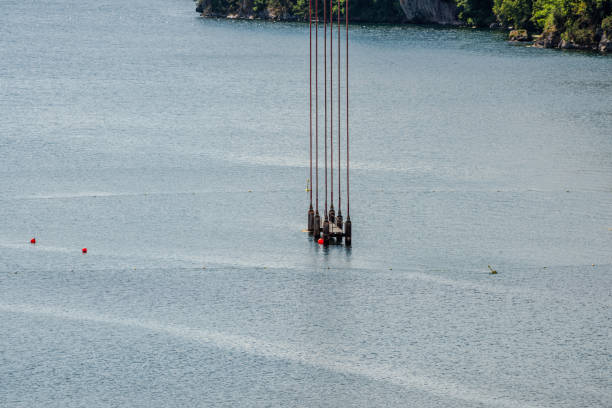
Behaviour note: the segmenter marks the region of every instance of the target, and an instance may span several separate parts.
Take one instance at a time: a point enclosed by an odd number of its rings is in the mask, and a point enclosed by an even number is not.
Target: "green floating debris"
[[[490,274],[497,274],[497,271],[493,269],[490,265],[488,265],[489,271],[490,269]]]

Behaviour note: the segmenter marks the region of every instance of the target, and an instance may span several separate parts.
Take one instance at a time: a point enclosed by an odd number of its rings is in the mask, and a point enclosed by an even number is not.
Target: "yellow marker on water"
[[[307,179],[306,189],[305,190],[306,192],[310,192],[311,191],[310,184],[310,179]]]
[[[497,271],[493,269],[489,264],[488,267],[490,270],[490,274],[497,274]]]

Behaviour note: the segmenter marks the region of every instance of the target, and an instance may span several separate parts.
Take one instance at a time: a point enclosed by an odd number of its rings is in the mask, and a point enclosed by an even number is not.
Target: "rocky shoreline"
[[[462,20],[461,3],[450,0],[397,0],[398,7],[376,14],[373,19],[372,14],[358,10],[351,15],[351,22],[388,23],[418,23],[460,26],[471,26],[475,28],[480,25],[469,24]],[[514,43],[529,43],[538,48],[552,48],[569,50],[573,49],[595,51],[603,53],[612,53],[612,32],[602,27],[592,26],[581,31],[591,33],[578,38],[566,32],[559,30],[554,26],[548,27],[540,34],[535,34],[525,29],[514,29],[497,22],[485,25],[492,29],[509,30],[508,40]],[[304,21],[306,16],[296,11],[296,7],[286,6],[291,2],[247,0],[235,0],[231,5],[228,0],[222,7],[217,0],[196,0],[196,10],[202,17],[252,20],[257,19],[279,21]]]
[[[604,53],[612,52],[612,37],[608,37],[605,32],[596,33],[595,41],[588,43],[581,43],[575,42],[570,39],[564,38],[563,34],[555,30],[549,30],[539,35],[531,35],[525,30],[511,30],[509,34],[509,41],[519,43],[526,43],[531,42],[535,48],[553,48],[569,50],[585,50],[596,51]]]
[[[455,3],[451,0],[397,0],[397,7],[388,10],[384,13],[373,16],[365,10],[354,10],[349,18],[352,22],[375,23],[419,23],[462,26],[462,22],[457,17],[457,8]],[[280,2],[267,2],[264,7],[257,4],[256,0],[238,0],[234,7],[220,7],[215,5],[215,0],[196,0],[196,11],[204,17],[238,19],[257,19],[281,21],[304,21],[306,16],[294,12],[288,6],[282,6]]]
[[[257,19],[264,20],[287,21],[299,21],[302,19],[296,15],[275,11],[277,10],[266,9],[262,11],[256,12],[252,10],[241,10],[237,13],[222,13],[213,11],[211,8],[206,8],[204,1],[203,3],[197,5],[196,10],[202,17],[213,18],[239,19],[252,20]]]

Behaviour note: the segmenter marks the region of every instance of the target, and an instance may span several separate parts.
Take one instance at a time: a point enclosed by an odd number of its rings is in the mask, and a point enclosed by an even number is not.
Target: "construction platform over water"
[[[344,237],[345,245],[350,246],[352,241],[352,231],[350,218],[343,222],[341,214],[337,218],[332,210],[328,217],[329,221],[310,210],[308,214],[308,227],[307,231],[312,235],[314,240],[321,244],[327,245],[330,244],[341,244]]]
[[[309,40],[309,73],[308,77],[309,87],[309,177],[307,181],[307,188],[309,203],[307,231],[312,235],[315,242],[325,245],[332,244],[341,244],[343,239],[346,246],[351,246],[352,234],[350,213],[349,152],[349,33],[348,2],[344,2],[344,19],[341,20],[341,9],[339,0],[334,8],[334,0],[322,0],[323,10],[322,17],[319,11],[320,0],[308,0]],[[337,187],[336,191],[337,205],[334,212],[334,154],[337,150]],[[319,97],[320,55],[324,58],[321,72],[323,97]],[[342,201],[343,185],[346,198],[346,220],[342,216]],[[344,165],[346,171],[344,183],[342,183],[342,154],[346,153]],[[323,52],[319,53],[319,40],[321,28],[323,29]],[[340,39],[344,30],[345,54],[343,60],[341,55],[342,43]],[[342,93],[342,63],[344,63],[344,97]],[[319,178],[319,171],[323,169],[322,185],[320,189]],[[336,30],[337,47],[334,54],[334,34]],[[319,193],[321,189],[323,194],[320,207]],[[334,77],[337,90],[334,98]],[[323,137],[323,144],[319,143],[320,133]],[[343,131],[347,132],[343,144]],[[321,152],[323,156],[321,165],[319,158]],[[336,144],[334,144],[334,130],[336,133]],[[322,98],[322,110],[318,108]],[[344,123],[342,117],[343,109],[345,114]],[[345,21],[341,30],[341,21]],[[338,120],[333,123],[336,114]],[[328,203],[328,192],[331,199]],[[341,108],[344,99],[344,109]],[[338,13],[334,17],[334,10]]]

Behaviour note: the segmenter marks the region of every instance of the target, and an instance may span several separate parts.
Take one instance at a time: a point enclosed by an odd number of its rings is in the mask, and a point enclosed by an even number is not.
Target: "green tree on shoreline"
[[[472,26],[488,26],[493,23],[498,23],[502,26],[547,33],[555,33],[560,39],[578,44],[593,45],[606,33],[612,39],[612,0],[445,0],[456,4],[458,19]],[[219,15],[237,14],[242,15],[273,15],[283,19],[285,15],[304,20],[308,18],[308,0],[197,0],[199,11],[206,11]],[[397,23],[406,20],[398,0],[350,0],[351,21]],[[340,0],[341,12],[346,0]],[[321,16],[324,8],[320,6],[319,9]],[[337,10],[334,4],[333,13]]]

